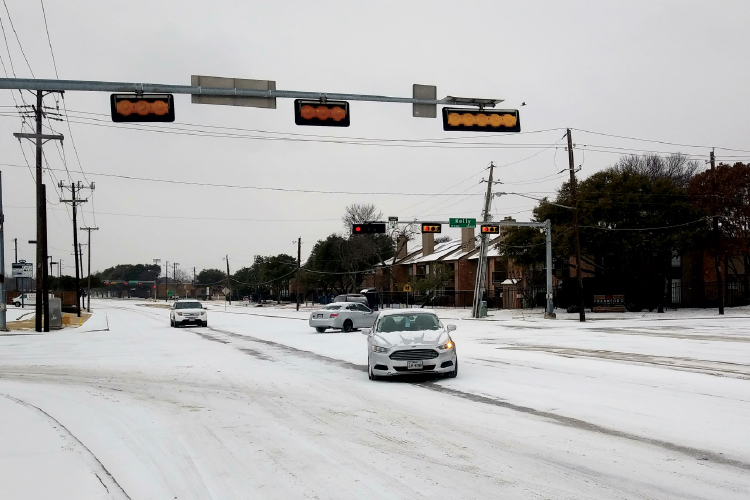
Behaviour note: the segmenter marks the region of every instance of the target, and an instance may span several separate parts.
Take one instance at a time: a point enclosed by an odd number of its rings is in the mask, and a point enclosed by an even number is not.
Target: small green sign
[[[168,290],[167,293],[168,297],[172,297],[173,295],[173,290]]]
[[[449,223],[450,227],[465,228],[476,228],[476,218],[450,218]]]

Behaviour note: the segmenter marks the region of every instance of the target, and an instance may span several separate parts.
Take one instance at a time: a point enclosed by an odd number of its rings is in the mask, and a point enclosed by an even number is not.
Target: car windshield
[[[199,309],[203,306],[198,302],[179,302],[177,303],[176,304],[176,309]]]
[[[399,314],[387,315],[378,323],[377,330],[379,332],[418,331],[429,330],[436,330],[440,329],[440,324],[438,319],[434,314],[424,313],[417,313],[413,314]]]

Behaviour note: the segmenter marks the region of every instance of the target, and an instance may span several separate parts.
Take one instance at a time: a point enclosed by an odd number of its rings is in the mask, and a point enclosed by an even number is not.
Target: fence
[[[682,282],[677,281],[671,283],[671,289],[666,295],[666,304],[668,307],[711,308],[718,307],[718,286],[717,282],[696,283]],[[747,288],[743,282],[735,281],[724,282],[724,306],[731,307],[746,305],[750,304],[750,297]]]
[[[451,308],[472,308],[474,296],[474,290],[440,290],[432,292],[412,292],[388,291],[380,292],[380,308],[411,307],[421,307],[438,308],[442,307]],[[542,286],[514,287],[501,287],[491,291],[485,292],[483,300],[487,301],[488,309],[515,309],[545,306],[546,288]]]

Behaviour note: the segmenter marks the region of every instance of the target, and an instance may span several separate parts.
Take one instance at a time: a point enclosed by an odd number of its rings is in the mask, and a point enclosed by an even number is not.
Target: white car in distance
[[[368,375],[371,381],[384,377],[413,374],[437,374],[452,378],[456,377],[458,372],[456,347],[449,333],[456,329],[455,325],[443,325],[434,312],[423,309],[397,309],[380,312],[372,329],[368,328],[362,330],[362,334],[368,335]]]
[[[309,319],[309,325],[314,328],[320,333],[325,332],[328,328],[339,329],[345,332],[350,332],[356,328],[368,328],[373,326],[376,317],[376,313],[368,307],[358,302],[336,302],[327,305],[322,308],[312,312]]]
[[[175,328],[184,325],[192,323],[201,326],[207,326],[207,314],[205,309],[199,301],[195,300],[184,299],[182,300],[176,300],[173,304],[170,311],[170,325]]]

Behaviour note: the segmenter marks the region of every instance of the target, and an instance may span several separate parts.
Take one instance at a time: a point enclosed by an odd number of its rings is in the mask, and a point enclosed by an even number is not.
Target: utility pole
[[[712,225],[715,241],[715,269],[717,281],[717,293],[719,306],[719,315],[724,315],[724,300],[723,279],[721,266],[720,247],[720,237],[717,210],[717,189],[715,165],[715,160],[714,149],[710,153],[712,193],[712,210],[713,214],[712,221]]]
[[[573,227],[575,244],[576,264],[576,274],[579,296],[578,304],[579,310],[579,321],[585,322],[584,299],[582,281],[582,265],[580,245],[577,194],[577,188],[575,174],[575,170],[573,148],[571,130],[567,129],[568,156],[569,160],[570,181],[571,203],[573,207]]]
[[[178,288],[177,287],[177,283],[176,266],[181,264],[179,263],[173,262],[173,281],[175,290],[174,291],[173,296],[175,300],[179,298]]]
[[[155,278],[155,285],[153,289],[154,291],[154,301],[158,300],[158,274]],[[154,265],[158,265],[161,261],[161,259],[155,258],[153,259],[152,260]],[[161,266],[159,266],[160,268],[161,270]]]
[[[297,261],[296,280],[296,310],[299,311],[300,304],[299,295],[299,286],[301,259],[301,237],[299,237],[297,241],[298,251]]]
[[[78,254],[80,269],[80,274],[82,280],[84,275],[83,257],[82,246],[86,246],[86,244],[79,243],[78,246],[79,254]],[[81,301],[83,308],[83,298]]]
[[[483,233],[480,236],[480,247],[475,286],[472,313],[472,318],[479,318],[482,298],[485,289],[486,273],[487,235]],[[487,190],[484,208],[482,215],[484,221],[490,220],[490,205],[492,196],[492,192],[494,168],[494,163],[491,163]]]
[[[165,260],[165,302],[168,302],[168,266],[169,262]]]
[[[87,297],[87,312],[91,312],[90,306],[91,288],[91,232],[100,229],[97,227],[81,227],[80,230],[84,230],[88,232],[88,274]]]
[[[193,284],[195,284],[196,280],[196,267],[194,267],[193,270]]]
[[[36,282],[35,330],[49,332],[49,288],[47,268],[46,264],[47,258],[46,194],[46,190],[43,181],[42,163],[43,159],[42,150],[43,143],[49,140],[63,140],[63,134],[43,134],[42,121],[43,116],[57,114],[52,112],[45,112],[43,106],[43,99],[45,92],[50,93],[50,91],[37,90],[36,97],[36,106],[32,106],[35,117],[36,127],[35,133],[13,133],[14,137],[20,139],[24,138],[34,141],[36,148],[36,169],[35,173],[36,187],[37,215]]]
[[[5,273],[4,250],[4,215],[2,203],[2,174],[0,171],[0,331],[8,331],[6,321],[6,311],[7,307],[6,302]]]
[[[14,238],[14,263],[18,263],[17,244],[17,238]],[[18,278],[15,278],[15,282],[16,286],[15,288],[17,293],[19,290],[19,282]]]
[[[227,285],[230,291],[229,294],[229,298],[228,300],[230,306],[231,304],[232,290],[229,265],[229,260],[228,255],[226,255],[225,260],[226,260],[227,274]]]
[[[89,201],[85,199],[80,199],[80,191],[85,187],[79,182],[77,183],[73,182],[70,185],[71,196],[70,200],[61,199],[60,201],[66,203],[71,203],[73,215],[73,227],[74,251],[76,272],[75,276],[76,296],[76,304],[77,316],[81,317],[81,292],[80,281],[83,267],[82,262],[79,258],[79,252],[82,258],[82,251],[78,242],[77,209],[77,205]],[[58,187],[62,190],[67,188],[61,180]],[[88,188],[92,190],[95,188],[93,183]],[[79,197],[76,199],[76,191],[78,191]],[[80,275],[79,272],[79,262],[80,264]]]

